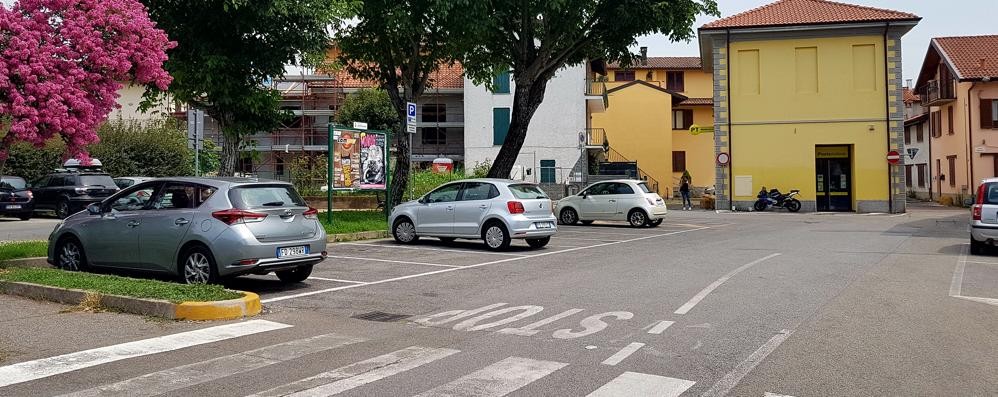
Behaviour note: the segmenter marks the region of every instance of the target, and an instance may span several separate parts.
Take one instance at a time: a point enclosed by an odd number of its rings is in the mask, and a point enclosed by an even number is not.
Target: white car
[[[656,226],[661,224],[667,213],[666,204],[660,196],[649,189],[645,182],[636,180],[623,179],[598,182],[587,187],[581,193],[561,199],[557,204],[559,219],[562,224],[573,225],[579,222],[587,225],[597,220],[616,221],[620,220],[629,222],[633,227]]]

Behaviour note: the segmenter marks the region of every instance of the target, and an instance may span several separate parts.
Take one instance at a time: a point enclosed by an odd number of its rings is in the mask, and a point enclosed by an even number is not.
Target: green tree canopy
[[[205,110],[220,125],[225,137],[220,158],[220,175],[233,175],[239,148],[243,136],[276,128],[288,115],[279,107],[280,93],[264,86],[268,79],[285,75],[286,65],[313,65],[323,58],[329,42],[328,29],[339,21],[355,1],[349,0],[143,0],[152,18],[179,45],[168,52],[169,59],[164,68],[175,78],[169,89],[175,99]],[[151,99],[162,93],[150,92],[147,96]]]
[[[379,89],[361,89],[348,95],[338,109],[335,119],[337,123],[349,126],[352,122],[362,122],[367,123],[369,129],[380,130],[392,130],[398,128],[400,117],[386,91]]]
[[[466,74],[477,83],[488,83],[500,72],[512,70],[515,87],[510,127],[502,147],[489,173],[490,177],[508,177],[525,139],[529,123],[543,99],[547,84],[559,69],[593,59],[621,62],[627,66],[635,56],[628,49],[638,36],[660,32],[675,41],[694,38],[693,24],[697,16],[703,14],[718,15],[716,0],[481,0],[487,14],[466,23],[475,25],[474,40],[477,44],[466,53],[464,64]]]

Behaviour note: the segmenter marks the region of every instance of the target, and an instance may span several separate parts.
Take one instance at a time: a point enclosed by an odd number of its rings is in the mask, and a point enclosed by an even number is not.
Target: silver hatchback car
[[[185,283],[214,283],[224,278],[245,274],[267,274],[274,271],[283,282],[300,282],[308,278],[314,265],[326,257],[326,234],[318,219],[318,211],[309,207],[290,184],[285,182],[238,178],[162,178],[138,183],[65,219],[55,227],[49,238],[48,263],[67,270],[82,270],[89,266],[155,272],[170,275]]]
[[[482,239],[491,250],[502,250],[508,248],[512,239],[524,239],[532,248],[539,248],[548,244],[550,237],[557,232],[556,220],[551,209],[551,201],[537,185],[509,180],[497,179],[468,179],[444,184],[416,201],[412,201],[398,205],[393,210],[389,220],[394,240],[406,244],[413,243],[423,236],[437,237],[446,242],[458,239]]]

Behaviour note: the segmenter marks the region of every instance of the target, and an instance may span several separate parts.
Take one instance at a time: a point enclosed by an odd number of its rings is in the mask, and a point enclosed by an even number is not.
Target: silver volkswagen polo
[[[524,239],[532,248],[539,248],[548,244],[550,237],[557,232],[556,220],[551,209],[551,199],[535,184],[499,179],[469,179],[444,184],[418,200],[400,204],[394,208],[389,220],[394,240],[405,244],[414,243],[421,237],[436,237],[446,242],[458,239],[482,239],[491,250],[502,250],[508,248],[512,239]]]
[[[318,211],[309,207],[290,184],[285,182],[238,178],[162,178],[138,183],[67,218],[55,227],[49,238],[48,263],[67,270],[82,270],[89,266],[157,272],[173,276],[184,283],[210,283],[242,274],[267,274],[274,271],[283,282],[300,282],[308,278],[314,265],[326,257],[326,233],[317,219]]]

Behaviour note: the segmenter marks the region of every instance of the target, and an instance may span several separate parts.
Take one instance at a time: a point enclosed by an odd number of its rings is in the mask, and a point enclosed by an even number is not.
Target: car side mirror
[[[87,206],[87,210],[90,215],[101,215],[102,213],[101,204],[99,203],[93,203]]]
[[[587,199],[588,198],[588,194],[587,192],[583,192],[581,195],[581,196],[583,199]]]

